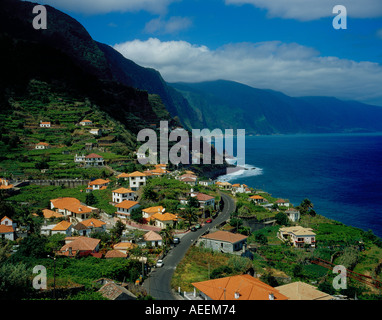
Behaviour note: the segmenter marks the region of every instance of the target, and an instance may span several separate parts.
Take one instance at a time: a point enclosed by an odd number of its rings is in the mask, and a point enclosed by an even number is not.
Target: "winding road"
[[[180,243],[170,250],[169,252],[163,260],[163,267],[153,269],[148,278],[143,283],[143,287],[148,291],[146,292],[157,300],[175,300],[175,297],[173,296],[170,284],[175,268],[182,259],[191,245],[193,244],[196,239],[209,229],[227,220],[235,209],[235,204],[233,199],[228,195],[221,193],[224,204],[223,211],[211,222],[213,223],[206,224],[201,228],[195,232],[189,232],[182,237]]]

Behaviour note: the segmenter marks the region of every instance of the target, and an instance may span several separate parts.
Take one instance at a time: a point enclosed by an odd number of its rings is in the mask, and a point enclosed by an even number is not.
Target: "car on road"
[[[200,229],[201,227],[201,225],[200,224],[196,224],[195,227],[196,229]]]
[[[206,223],[211,223],[212,221],[212,219],[210,218],[206,220]]]
[[[190,230],[194,232],[198,230],[194,227],[190,227],[192,228]]]
[[[178,244],[180,242],[180,238],[176,237],[173,238],[173,243],[176,244]]]
[[[157,265],[155,266],[159,268],[163,266],[163,260],[158,260],[156,264]]]

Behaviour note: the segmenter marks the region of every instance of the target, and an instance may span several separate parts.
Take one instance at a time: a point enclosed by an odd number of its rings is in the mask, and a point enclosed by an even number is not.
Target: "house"
[[[155,207],[151,207],[143,209],[142,210],[142,217],[146,219],[149,219],[152,215],[156,213],[160,213],[164,212],[165,208],[162,206],[153,206]]]
[[[64,218],[64,215],[58,212],[51,210],[48,209],[44,209],[42,210],[43,216],[45,220],[52,219]],[[37,214],[35,213],[32,215],[37,216]]]
[[[125,181],[129,179],[129,174],[127,173],[122,173],[118,175],[117,178],[118,179],[124,179]]]
[[[133,190],[125,188],[122,187],[112,191],[112,202],[115,203],[120,203],[125,200],[128,200],[135,201],[137,197],[136,193]]]
[[[250,197],[249,196],[249,200],[254,202],[256,204],[261,204],[269,201],[266,200],[266,199],[259,195],[254,195]]]
[[[83,120],[79,123],[79,124],[83,126],[91,126],[93,123],[91,120],[85,119]]]
[[[284,212],[288,216],[289,220],[293,222],[297,222],[299,220],[301,215],[300,216],[300,211],[294,208],[290,208]]]
[[[110,182],[110,180],[100,179],[95,179],[97,180],[90,181],[88,184],[88,189],[86,190],[102,190],[106,189],[108,185]]]
[[[56,211],[63,214],[64,216],[69,217],[70,221],[81,221],[89,218],[91,214],[95,211],[95,209],[82,204],[78,199],[69,197],[65,197],[63,198],[59,198],[50,200],[51,204],[51,209],[56,209]]]
[[[85,156],[85,165],[88,166],[92,167],[97,166],[104,166],[104,158],[101,156],[97,154],[93,153],[89,154],[90,155]]]
[[[283,199],[279,199],[275,201],[275,205],[276,204],[279,206],[289,207],[290,205],[289,201]]]
[[[291,227],[286,227],[280,228],[277,234],[278,238],[282,240],[283,241],[288,242],[295,247],[303,247],[307,245],[311,247],[315,247],[316,240],[315,239],[316,234],[313,232],[311,228],[306,228],[299,226],[295,226]]]
[[[15,232],[16,224],[17,223],[14,223],[12,219],[11,219],[6,216],[4,216],[0,221],[0,239],[6,239],[12,241],[15,239],[14,232]]]
[[[50,128],[51,126],[51,122],[46,122],[40,121],[40,127],[43,128]]]
[[[127,254],[122,252],[122,251],[114,249],[110,250],[108,250],[105,255],[106,260],[107,259],[114,258],[127,258]]]
[[[288,300],[288,297],[283,294],[278,290],[251,276],[252,275],[244,274],[243,275],[239,275],[192,283],[195,288],[200,291],[200,296],[206,300]]]
[[[162,242],[163,240],[161,236],[157,233],[154,231],[150,231],[146,233],[145,233],[142,240],[139,244],[140,246],[144,246],[149,245],[147,246],[155,247],[162,246]]]
[[[197,183],[200,185],[209,187],[208,186],[214,185],[214,182],[211,180],[202,180]]]
[[[83,155],[80,155],[76,154],[74,158],[74,162],[77,163],[85,163],[85,155],[81,154]]]
[[[120,242],[116,244],[113,247],[114,250],[117,250],[125,254],[129,253],[127,252],[137,247],[137,245],[133,243],[129,242]]]
[[[177,179],[188,184],[193,186],[197,184],[198,180],[197,176],[193,174],[189,173],[186,173],[182,175],[177,177],[176,179]]]
[[[123,300],[136,300],[137,298],[136,296],[124,287],[116,284],[117,283],[111,282],[107,282],[97,291],[100,292],[102,296],[110,300],[116,300],[114,301]]]
[[[48,144],[50,143],[42,142],[38,142],[40,143],[36,144],[35,149],[42,150],[46,149],[50,149],[52,147]]]
[[[224,181],[223,182],[219,181],[218,180],[215,184],[221,189],[226,190],[231,190],[232,188],[232,184],[228,182]]]
[[[88,237],[78,236],[80,237],[66,237],[65,240],[65,244],[57,253],[58,255],[62,255],[70,257],[74,257],[78,254],[85,253],[97,253],[99,250],[99,245],[100,241],[101,240]]]
[[[0,178],[0,190],[6,190],[11,189],[15,186],[14,185],[10,183],[10,181],[4,178]]]
[[[178,216],[171,213],[164,213],[160,212],[162,213],[156,213],[152,215],[149,219],[151,221],[153,221],[154,225],[162,229],[165,229],[167,226],[168,225],[173,227],[177,222],[178,220]]]
[[[115,206],[117,209],[116,215],[120,218],[125,218],[129,217],[132,211],[132,210],[136,209],[140,207],[140,205],[138,202],[129,200],[125,200],[120,203],[116,204]]]
[[[242,250],[246,246],[246,242],[248,237],[240,234],[236,234],[226,231],[215,231],[217,232],[210,233],[202,236],[199,240],[200,245],[203,245],[204,248],[210,248],[215,251],[219,251],[231,253],[235,251]]]
[[[102,134],[102,129],[96,128],[92,128],[94,129],[90,129],[89,132],[91,134],[97,136],[101,136]]]
[[[81,224],[86,227],[86,235],[89,235],[94,232],[105,232],[106,230],[106,224],[104,221],[97,219],[93,218],[89,218],[91,219],[88,219],[81,221]]]
[[[279,292],[288,298],[288,300],[334,300],[334,297],[324,292],[320,291],[315,287],[309,284],[299,281],[275,287]]]
[[[205,208],[209,206],[213,206],[211,207],[215,208],[215,198],[206,194],[198,192],[195,197],[198,201],[201,208]]]
[[[243,184],[233,184],[231,188],[232,192],[232,194],[241,193],[251,193],[251,191],[248,187],[247,185]]]
[[[58,234],[64,234],[68,237],[72,235],[72,223],[69,222],[65,220],[63,220],[54,226],[51,230],[51,235]]]
[[[133,172],[128,175],[129,179],[129,184],[131,189],[133,190],[137,190],[142,186],[146,185],[146,179],[147,175],[144,173],[137,171]]]

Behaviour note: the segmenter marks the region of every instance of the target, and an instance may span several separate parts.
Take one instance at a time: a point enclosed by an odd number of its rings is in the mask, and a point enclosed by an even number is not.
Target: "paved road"
[[[180,243],[170,250],[170,251],[163,260],[164,264],[162,268],[156,268],[151,272],[149,277],[144,281],[143,285],[151,296],[158,300],[174,300],[171,289],[170,284],[174,271],[177,265],[182,259],[189,248],[197,238],[209,229],[221,223],[229,218],[231,213],[235,210],[235,204],[232,198],[222,193],[221,193],[224,203],[224,207],[221,213],[214,219],[212,223],[206,224],[200,229],[195,232],[189,232],[182,237]]]

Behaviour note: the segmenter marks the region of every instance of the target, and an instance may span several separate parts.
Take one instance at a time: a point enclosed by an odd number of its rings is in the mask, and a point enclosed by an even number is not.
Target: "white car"
[[[163,260],[158,260],[156,264],[157,265],[155,266],[159,268],[163,266]]]

